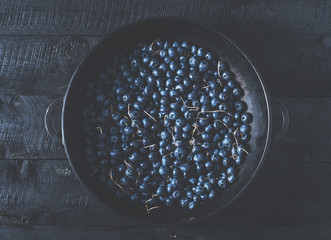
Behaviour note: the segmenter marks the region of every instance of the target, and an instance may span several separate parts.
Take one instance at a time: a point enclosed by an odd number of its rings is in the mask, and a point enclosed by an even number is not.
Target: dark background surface
[[[293,1],[283,0],[273,1],[251,0],[206,1],[176,0],[161,1],[97,0],[75,1],[43,0],[0,0],[0,239],[191,239],[331,239],[331,55],[331,1],[305,0]],[[43,117],[48,104],[63,94],[73,72],[78,64],[93,46],[107,34],[130,22],[155,16],[179,16],[204,24],[227,35],[242,47],[255,62],[261,73],[271,96],[285,105],[289,113],[289,129],[282,138],[273,141],[268,155],[260,173],[252,185],[242,197],[222,212],[194,224],[176,227],[166,226],[140,226],[124,219],[94,199],[77,180],[69,166],[62,145],[47,136],[43,123]]]

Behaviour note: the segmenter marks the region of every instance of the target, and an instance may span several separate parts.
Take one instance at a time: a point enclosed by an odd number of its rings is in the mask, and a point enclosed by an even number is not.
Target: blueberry
[[[180,202],[180,206],[183,207],[187,207],[188,206],[190,201],[189,200],[189,199],[185,197],[181,199]]]
[[[214,107],[215,107],[219,106],[220,102],[220,100],[216,98],[212,98],[211,102],[211,106]]]
[[[191,134],[187,132],[183,132],[182,134],[182,138],[185,140],[187,140],[191,139]]]
[[[153,100],[155,101],[159,101],[160,99],[161,98],[159,93],[158,92],[154,92],[152,95]]]
[[[119,181],[120,185],[124,187],[129,187],[131,184],[130,179],[126,177],[122,177]]]
[[[219,110],[227,112],[229,109],[228,103],[226,102],[221,102],[218,108],[219,108]]]
[[[189,79],[195,82],[199,79],[199,75],[197,71],[193,70],[189,72]]]
[[[183,127],[185,123],[184,119],[180,118],[177,118],[175,122],[176,126],[181,127]]]
[[[233,95],[237,97],[241,97],[243,94],[243,90],[241,88],[237,87],[233,89]]]
[[[222,71],[221,78],[225,80],[229,80],[231,76],[231,73],[228,71],[224,71],[223,73]]]
[[[130,198],[131,201],[136,203],[140,201],[140,198],[138,194],[136,193],[135,193],[131,195]]]
[[[187,120],[192,120],[194,116],[194,114],[190,111],[186,111],[184,114],[184,118]]]
[[[207,141],[211,139],[211,134],[206,133],[208,132],[203,132],[201,135],[202,140]]]
[[[243,163],[244,159],[244,157],[242,156],[237,155],[236,157],[235,155],[235,162],[237,165],[241,165]]]
[[[239,101],[235,102],[234,104],[236,111],[240,112],[245,110],[246,108],[246,107],[244,103],[245,102]]]
[[[203,148],[201,146],[197,145],[198,146],[194,146],[192,150],[193,155],[194,154],[197,154],[203,151]]]
[[[202,201],[206,200],[208,198],[207,194],[204,194],[200,196],[201,200]]]
[[[185,89],[183,85],[181,84],[179,84],[175,86],[175,91],[176,89],[179,93],[183,93]],[[174,95],[177,96],[177,95],[178,94]]]
[[[231,118],[227,115],[223,117],[222,122],[229,126],[229,125],[231,122]]]
[[[244,123],[250,123],[252,120],[252,115],[248,113],[243,113],[241,116],[241,121]]]
[[[200,72],[204,72],[207,71],[207,70],[209,66],[208,61],[204,60],[202,60],[199,65],[199,70]]]
[[[203,149],[208,150],[211,146],[212,145],[208,142],[205,142],[201,144],[202,148],[205,148]]]
[[[171,134],[167,131],[162,131],[160,137],[161,135],[161,139],[166,140],[168,140],[171,136]]]
[[[219,95],[219,99],[223,101],[226,101],[228,99],[228,95],[224,92],[221,92]]]
[[[236,169],[233,167],[229,167],[226,171],[228,175],[232,175],[236,173]]]
[[[224,159],[223,157],[222,164],[224,167],[228,167],[230,165],[231,161],[228,157],[225,157]]]
[[[152,124],[151,120],[146,118],[144,118],[143,120],[142,118],[142,123],[144,128],[149,128]]]
[[[134,57],[131,61],[131,66],[134,67],[139,67],[140,66],[140,62],[139,59],[135,58]]]
[[[216,90],[213,89],[209,91],[209,94],[210,98],[216,98],[217,94]]]
[[[207,52],[203,49],[205,48],[200,48],[197,50],[197,54],[199,57],[203,57],[206,53]]]
[[[220,158],[219,155],[215,154],[214,153],[211,157],[211,161],[213,162],[217,162],[215,163],[219,162]]]
[[[214,57],[212,53],[211,52],[207,52],[205,55],[205,59],[208,59],[206,60],[211,61]]]
[[[194,202],[200,202],[201,201],[201,197],[198,195],[193,195],[193,198],[192,198]]]
[[[193,157],[193,161],[197,163],[202,162],[204,159],[204,155],[199,153],[200,154],[195,154]]]
[[[227,180],[222,178],[218,181],[218,184],[221,189],[222,187],[222,189],[227,187]]]
[[[139,186],[139,190],[144,193],[147,193],[150,189],[150,188],[149,184],[148,184],[144,182],[145,183],[143,183]]]
[[[174,154],[175,158],[180,159],[181,159],[185,158],[187,154],[187,150],[184,148],[177,148],[174,150]]]
[[[218,64],[218,71],[221,72],[225,71],[226,67],[226,64],[223,62],[219,61]]]
[[[132,153],[129,155],[129,161],[134,162],[138,162],[136,161],[140,160],[140,157],[138,153],[136,152]]]
[[[105,98],[104,94],[99,93],[96,97],[97,102],[102,103],[105,99]]]
[[[162,72],[167,72],[169,69],[168,65],[164,63],[159,66],[159,70]]]
[[[168,168],[164,166],[161,166],[159,169],[159,174],[162,176],[168,176],[170,172]]]
[[[119,137],[116,135],[114,135],[110,137],[110,141],[113,143],[118,143],[119,141]]]
[[[250,135],[248,134],[242,134],[240,137],[240,139],[244,142],[248,141],[250,137]]]
[[[240,144],[237,149],[237,152],[239,156],[247,155],[247,151],[246,147],[242,144]]]
[[[211,190],[209,194],[208,193],[208,198],[211,199],[215,199],[216,195],[216,191],[215,190]]]
[[[145,78],[148,74],[148,70],[146,69],[142,69],[144,68],[140,69],[139,75],[143,78]]]
[[[164,62],[167,64],[169,64],[171,61],[172,60],[170,56],[166,56],[164,59]]]
[[[192,199],[193,197],[193,192],[191,191],[187,191],[186,194],[187,198]]]
[[[174,80],[172,79],[167,79],[166,81],[166,85],[164,85],[168,88],[170,88],[174,86]]]
[[[227,179],[229,183],[234,183],[237,179],[236,175],[231,175],[233,174],[229,175]]]
[[[229,80],[227,84],[229,88],[233,89],[234,88],[238,85],[237,84],[235,81],[231,80]]]
[[[186,163],[184,163],[180,166],[180,170],[184,173],[189,172],[191,167],[190,168],[190,164]]]
[[[165,196],[166,195],[166,191],[165,187],[161,186],[157,188],[156,193],[158,196]]]
[[[179,68],[179,66],[177,62],[172,61],[172,62],[169,63],[169,66],[170,70],[175,71],[177,71]]]
[[[241,133],[245,133],[249,132],[250,129],[249,125],[245,124],[243,124],[239,127],[241,128],[239,129]]]
[[[172,195],[173,199],[177,199],[180,198],[181,194],[180,195],[180,191],[176,190],[174,191],[173,191]]]
[[[209,119],[205,118],[199,118],[199,122],[198,120],[200,126],[205,127],[208,125],[209,125],[210,122]]]
[[[165,49],[161,49],[159,52],[159,56],[163,58],[164,58],[169,55],[168,54],[168,53]]]
[[[207,170],[211,170],[215,167],[214,166],[213,162],[209,161],[208,160],[205,164],[206,171]]]
[[[194,56],[190,58],[189,61],[189,65],[192,66],[197,66],[199,62],[198,58]]]
[[[192,201],[190,202],[189,202],[188,206],[189,210],[191,210],[195,209],[196,205],[197,204],[193,201]]]
[[[149,63],[150,64],[148,64],[150,68],[154,69],[158,67],[159,67],[160,63],[158,59],[156,58],[152,58]]]
[[[133,134],[134,132],[135,134],[135,130],[130,126],[126,126],[124,129],[124,134],[129,135]]]
[[[171,89],[169,93],[170,97],[175,97],[179,95],[178,91],[179,92],[177,89]]]
[[[166,206],[169,207],[173,206],[174,204],[174,200],[170,198],[166,198],[165,201]]]
[[[169,57],[173,58],[176,54],[176,52],[175,48],[172,48],[172,47],[168,49],[168,53]]]

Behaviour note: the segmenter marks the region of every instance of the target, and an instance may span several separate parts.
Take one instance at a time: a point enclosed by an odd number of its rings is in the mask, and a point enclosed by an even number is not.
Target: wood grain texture
[[[212,240],[216,239],[239,240],[245,239],[248,240],[258,239],[279,240],[309,240],[313,239],[324,240],[328,240],[331,233],[330,229],[326,228],[256,228],[234,227],[202,227],[198,228],[188,227],[178,227],[174,228],[158,227],[136,227],[121,229],[116,231],[111,227],[70,226],[35,226],[31,228],[26,228],[4,227],[0,228],[0,238],[16,240],[20,239],[29,240],[31,239],[36,240],[59,240],[57,239],[68,240],[76,239],[83,240],[102,240],[106,239],[117,240],[170,240],[174,239],[179,240]]]
[[[84,57],[100,38],[96,37],[7,37],[0,37],[0,79],[1,85],[0,92],[10,94],[29,94],[62,95],[66,89],[62,87],[68,84],[75,69]]]
[[[256,27],[264,28],[267,33],[284,31],[296,34],[323,34],[330,33],[329,15],[330,7],[330,1],[320,0],[289,1],[285,0],[276,1],[236,0],[219,1],[215,0],[199,0],[195,1],[185,0],[154,1],[146,0],[137,1],[123,0],[119,1],[111,0],[71,0],[63,2],[54,0],[33,0],[27,2],[23,0],[3,0],[0,9],[0,34],[56,35],[63,34],[98,34],[103,35],[130,22],[151,17],[170,16],[187,18],[220,29],[234,29],[243,27],[248,31]]]
[[[45,159],[66,159],[62,144],[58,141],[53,140],[47,133],[44,126],[44,115],[49,104],[55,99],[54,97],[38,96],[10,95],[1,95],[0,98],[0,159],[34,159],[38,158]],[[60,126],[60,108],[58,108],[54,117],[54,124]]]
[[[243,31],[233,37],[255,62],[262,75],[270,94],[274,96],[331,96],[331,86],[329,82],[331,78],[330,58],[331,50],[331,36],[293,36],[286,33],[282,35],[268,35],[263,31],[257,32],[251,32],[242,37]],[[1,84],[0,93],[5,94],[36,94],[59,95],[64,91],[58,91],[60,87],[68,84],[74,71],[78,65],[96,43],[103,38],[99,36],[64,36],[44,37],[26,36],[14,37],[0,36],[0,80]]]
[[[103,205],[87,192],[75,177],[67,161],[53,160],[46,161],[24,160],[0,161],[0,217],[0,225],[5,226],[30,227],[37,225],[72,225],[107,226],[118,227],[135,226],[136,224],[125,219]],[[331,163],[308,163],[268,162],[263,166],[262,170],[252,185],[244,195],[225,210],[202,221],[192,224],[196,226],[229,226],[252,227],[331,227],[331,208],[330,204],[331,194],[329,187],[331,183]]]
[[[6,239],[17,240],[21,239],[28,240],[46,240],[59,240],[57,239],[68,240],[76,239],[83,240],[102,240],[106,239],[117,240],[137,240],[135,239],[144,240],[169,240],[170,231],[168,229],[160,227],[156,228],[152,227],[119,228],[117,229],[113,227],[100,227],[78,226],[58,226],[54,227],[50,226],[35,226],[31,228],[0,227],[0,239]],[[178,238],[179,240],[182,238]]]
[[[0,139],[2,144],[0,146],[0,160],[11,159],[66,159],[63,147],[60,142],[54,140],[47,135],[44,125],[44,115],[48,106],[56,97],[47,96],[13,95],[1,95],[0,100]],[[282,139],[276,140],[272,142],[267,160],[268,161],[309,162],[310,161],[318,162],[331,161],[331,143],[330,139],[331,133],[331,110],[329,107],[331,103],[331,98],[275,98],[284,103],[289,112],[289,129]],[[60,132],[60,105],[54,115],[54,124]],[[274,134],[280,130],[276,125],[278,119],[274,119]]]

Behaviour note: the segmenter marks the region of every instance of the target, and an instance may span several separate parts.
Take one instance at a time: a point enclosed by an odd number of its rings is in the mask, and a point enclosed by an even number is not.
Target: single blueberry
[[[174,154],[175,158],[180,159],[181,159],[185,158],[187,154],[187,150],[184,148],[177,148],[174,150]]]
[[[207,71],[207,70],[209,66],[208,61],[206,60],[202,60],[199,65],[199,70],[200,72],[204,72]]]
[[[243,113],[241,116],[241,121],[244,123],[250,123],[252,120],[252,115],[249,113]]]
[[[223,178],[221,178],[218,182],[219,187],[223,189],[227,187],[227,180]]]

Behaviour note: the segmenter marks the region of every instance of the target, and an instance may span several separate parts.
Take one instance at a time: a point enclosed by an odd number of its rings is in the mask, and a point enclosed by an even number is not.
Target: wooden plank
[[[292,36],[287,33],[277,35],[260,33],[259,37],[254,33],[243,37],[239,34],[234,38],[247,52],[255,61],[262,74],[268,90],[272,96],[331,96],[331,86],[330,82],[331,76],[330,61],[331,47],[331,35],[325,36]],[[41,37],[29,36],[10,37],[6,36],[0,36],[0,80],[1,84],[0,93],[5,94],[43,94],[58,95],[64,93],[58,88],[68,84],[74,71],[82,59],[87,55],[90,50],[102,37],[98,36],[45,36]]]
[[[156,239],[161,240],[169,240],[169,232],[164,228],[160,227],[156,228],[152,227],[121,228],[117,229],[113,227],[99,227],[77,226],[58,226],[54,227],[50,226],[35,226],[37,227],[29,228],[5,227],[0,227],[0,239],[9,239],[16,240],[20,239],[29,240],[31,239],[36,240],[45,240],[43,239],[51,240],[55,239],[70,240],[74,239],[85,240],[99,240],[103,239],[120,240],[133,240],[137,239],[142,240]]]
[[[9,160],[0,162],[0,216],[1,214],[0,225],[5,226],[32,227],[36,225],[74,225],[109,226],[113,227],[120,226],[132,226],[136,225],[107,208],[90,195],[75,177],[67,161],[52,160],[46,161],[22,160]],[[330,203],[331,195],[329,188],[331,181],[330,170],[331,172],[331,163],[311,163],[267,162],[252,185],[244,195],[225,210],[202,221],[192,224],[196,226],[225,226],[258,227],[331,227],[331,207]]]
[[[46,161],[22,160],[16,160],[14,161],[0,161],[1,168],[1,181],[9,183],[0,186],[0,223],[1,226],[10,224],[28,227],[29,225],[40,224],[49,224],[64,225],[62,224],[76,225],[87,223],[93,224],[104,221],[105,224],[120,226],[126,222],[113,211],[106,208],[89,194],[76,178],[67,161],[54,160]]]
[[[68,84],[75,69],[84,57],[101,37],[63,37],[0,37],[1,41],[0,46],[0,79],[1,87],[0,92],[3,94],[32,94],[59,95],[63,95],[65,90],[64,86]]]
[[[60,142],[55,141],[48,136],[45,130],[43,118],[48,105],[57,97],[24,95],[2,95],[0,98],[0,160],[9,159],[66,159],[63,148]],[[289,112],[289,127],[287,132],[282,139],[274,140],[271,145],[269,153],[267,157],[267,161],[274,161],[307,162],[311,161],[318,162],[331,161],[331,144],[329,137],[331,134],[331,110],[329,107],[331,103],[331,98],[276,98],[285,105]],[[54,126],[60,126],[60,105],[54,115]],[[280,131],[276,119],[274,119],[274,133]]]
[[[232,227],[198,227],[194,228],[190,227],[180,227],[175,229],[174,229],[170,236],[176,236],[175,240],[176,239],[182,240],[187,239],[197,239],[210,240],[215,239],[240,240],[244,239],[253,240],[262,240],[266,239],[271,240],[280,240],[278,239],[287,240],[304,240],[317,239],[315,240],[329,239],[331,233],[330,229],[326,228],[276,228],[270,227],[264,228]]]
[[[64,3],[54,0],[43,1],[35,0],[27,2],[23,0],[3,0],[0,7],[0,34],[21,34],[38,35],[45,34],[49,35],[70,34],[104,34],[133,21],[146,18],[160,16],[170,16],[187,18],[220,29],[229,29],[235,31],[242,26],[247,32],[262,27],[266,33],[284,31],[299,34],[305,34],[309,33],[318,34],[330,33],[329,15],[330,1],[324,0],[285,1],[287,0],[266,2],[260,1],[229,0],[219,1],[198,0],[193,2],[189,0],[170,0],[165,2],[146,0],[139,1],[119,0],[87,0],[81,1],[71,0]]]
[[[142,226],[117,230],[111,227],[71,226],[36,226],[32,228],[2,227],[0,231],[0,236],[3,239],[9,239],[42,240],[46,239],[51,240],[55,240],[59,239],[66,240],[77,239],[84,240],[88,240],[92,239],[97,240],[109,239],[116,240],[152,240],[156,239],[161,240],[169,240],[173,239],[182,240],[209,240],[224,239],[231,240],[254,239],[258,240],[262,239],[275,240],[309,240],[313,239],[318,240],[329,240],[331,230],[327,228],[256,228],[234,227],[178,227],[174,228],[160,227],[142,227]]]

